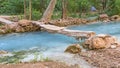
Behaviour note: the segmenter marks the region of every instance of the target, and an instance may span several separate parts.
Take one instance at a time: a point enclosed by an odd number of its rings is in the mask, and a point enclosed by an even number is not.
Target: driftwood
[[[95,32],[91,31],[85,31],[75,30],[71,30],[67,29],[64,27],[60,27],[53,25],[40,24],[43,22],[36,22],[34,21],[33,23],[40,26],[40,27],[49,32],[56,33],[58,33],[63,34],[69,36],[77,38],[75,39],[84,38],[88,38],[95,35]]]
[[[75,30],[63,29],[60,33],[65,35],[74,37],[79,40],[79,39],[84,38],[88,38],[96,35],[95,32],[91,31],[85,31]]]
[[[0,18],[0,22],[4,24],[10,24],[15,23],[9,20],[3,19],[5,18]]]

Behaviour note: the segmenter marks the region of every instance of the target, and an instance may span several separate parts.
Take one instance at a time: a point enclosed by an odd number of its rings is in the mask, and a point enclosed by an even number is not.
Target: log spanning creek
[[[9,59],[5,60],[6,58],[3,60],[3,58],[0,58],[0,63],[13,62],[12,58],[13,59],[16,58],[16,56],[12,56],[15,54],[19,55],[20,57],[17,56],[17,60],[18,59],[20,59],[21,62],[26,62],[32,60],[37,56],[35,55],[39,55],[38,57],[38,61],[40,58],[41,60],[41,55],[43,59],[44,56],[45,57],[46,57],[57,60],[65,59],[65,58],[67,59],[62,62],[66,61],[65,62],[69,60],[68,64],[70,61],[72,65],[73,64],[79,63],[78,62],[76,58],[76,61],[71,60],[71,61],[67,58],[70,58],[72,55],[65,53],[64,52],[64,51],[66,48],[67,47],[71,44],[81,43],[78,41],[73,37],[69,37],[63,34],[53,33],[55,34],[51,33],[50,33],[42,31],[43,32],[33,32],[19,33],[15,33],[4,35],[0,35],[0,50],[4,50],[9,52],[11,52],[5,55],[0,55],[0,57],[5,56],[9,56]],[[111,22],[109,23],[99,23],[83,25],[73,26],[68,27],[65,29],[80,30],[89,31],[93,31],[97,34],[109,34],[115,36],[120,40],[120,23],[118,22]],[[84,60],[80,59],[79,60],[84,62],[80,62],[81,65],[85,66],[87,66],[83,68],[90,68],[89,64],[87,64]],[[25,58],[23,58],[21,59],[22,56],[23,57]]]

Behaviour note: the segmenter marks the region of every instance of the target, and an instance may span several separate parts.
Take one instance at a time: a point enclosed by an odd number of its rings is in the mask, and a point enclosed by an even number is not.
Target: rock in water
[[[107,14],[102,14],[98,17],[101,19],[105,19],[109,17]]]
[[[99,20],[102,20],[104,22],[109,22],[110,20],[109,21],[109,16],[106,14],[103,14],[99,15]]]
[[[119,15],[113,15],[111,18],[112,21],[118,20],[120,17]]]
[[[2,50],[0,50],[0,54],[7,54],[9,52]]]
[[[69,46],[68,46],[66,50],[64,51],[66,52],[74,54],[81,52],[81,49],[79,44],[74,44]]]
[[[24,20],[20,20],[18,23],[19,25],[24,27],[25,26],[30,26],[32,24],[31,21],[23,19]]]
[[[101,34],[94,36],[86,40],[85,41],[83,45],[85,48],[92,49],[97,49],[110,48],[116,48],[119,44],[116,38],[112,36],[104,34]],[[113,47],[113,45],[114,45],[114,46]]]
[[[97,37],[93,37],[85,41],[84,46],[85,48],[92,49],[100,49],[105,48],[105,41],[101,38]]]

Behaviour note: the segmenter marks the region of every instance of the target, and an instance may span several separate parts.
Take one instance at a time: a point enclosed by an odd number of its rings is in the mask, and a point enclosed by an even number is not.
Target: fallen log
[[[38,25],[45,30],[52,33],[58,33],[63,34],[69,36],[74,37],[78,40],[82,38],[88,38],[96,35],[95,32],[91,31],[85,31],[75,30],[71,30],[67,29],[64,27],[60,27],[53,25],[51,25],[41,24],[41,22],[37,22],[36,20],[36,22],[34,21],[33,23]]]
[[[0,17],[0,23],[7,24],[11,24],[15,22],[13,22]]]
[[[60,32],[58,32],[65,35],[74,37],[79,40],[79,39],[84,38],[88,38],[96,35],[95,32],[91,31],[86,31],[74,30],[64,29]]]
[[[58,32],[62,30],[66,28],[64,27],[60,27],[52,25],[39,25],[47,31],[50,32],[55,32],[60,33]]]

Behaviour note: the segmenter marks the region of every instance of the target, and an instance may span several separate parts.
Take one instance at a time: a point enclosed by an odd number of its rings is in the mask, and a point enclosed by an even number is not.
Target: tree
[[[32,0],[29,0],[29,20],[33,19],[32,18]]]
[[[26,10],[26,0],[24,0],[24,19],[28,18],[27,17]]]
[[[45,11],[41,20],[47,22],[52,19],[51,18],[51,17],[54,10],[56,4],[56,0],[51,0],[46,10]]]
[[[106,9],[107,5],[107,0],[101,0],[102,4],[102,10],[104,11]]]
[[[65,19],[67,18],[67,0],[62,0],[62,18]]]

